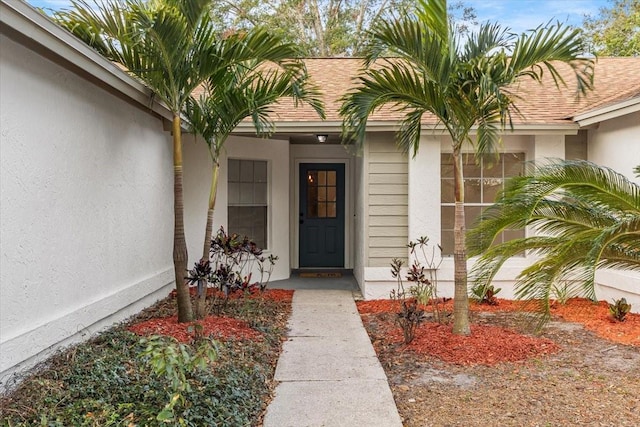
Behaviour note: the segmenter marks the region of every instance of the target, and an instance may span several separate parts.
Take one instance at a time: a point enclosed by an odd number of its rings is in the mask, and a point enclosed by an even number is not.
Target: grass
[[[132,426],[136,425],[249,426],[258,424],[270,397],[273,385],[272,380],[291,303],[266,299],[246,300],[231,300],[224,308],[222,315],[248,321],[252,327],[262,332],[264,339],[255,341],[215,341],[217,359],[206,368],[187,372],[188,390],[181,395],[185,398],[175,408],[176,418],[168,424],[157,419],[158,414],[172,397],[171,387],[166,378],[156,375],[145,358],[140,356],[146,346],[140,337],[127,330],[128,323],[164,316],[172,312],[174,301],[166,299],[141,313],[130,322],[116,326],[91,340],[59,352],[24,378],[18,387],[0,398],[1,426]],[[170,338],[164,338],[168,345],[174,341]]]

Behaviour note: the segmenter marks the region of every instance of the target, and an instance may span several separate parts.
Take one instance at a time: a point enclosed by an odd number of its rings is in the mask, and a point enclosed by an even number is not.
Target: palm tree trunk
[[[454,229],[454,318],[453,333],[457,335],[470,335],[469,315],[467,283],[467,259],[466,254],[465,231],[464,194],[464,179],[463,172],[462,155],[459,148],[455,148],[453,153],[455,198]]]
[[[211,241],[213,224],[213,217],[217,193],[217,187],[219,172],[219,165],[217,159],[214,162],[208,207],[207,220],[206,225],[202,259],[209,260],[210,256]],[[201,292],[198,295],[195,314],[197,319],[203,319],[206,315],[206,301],[207,289],[204,285]]]
[[[173,255],[177,300],[178,318],[178,322],[188,322],[193,320],[193,314],[188,286],[184,279],[187,272],[188,255],[185,236],[184,225],[183,182],[182,153],[181,130],[181,120],[179,114],[174,114],[172,126],[173,136],[174,185],[174,240]]]
[[[214,211],[216,202],[217,192],[217,188],[219,173],[219,164],[216,158],[213,167],[212,178],[210,191],[207,218],[203,248],[203,253],[202,258],[209,259],[210,253]]]

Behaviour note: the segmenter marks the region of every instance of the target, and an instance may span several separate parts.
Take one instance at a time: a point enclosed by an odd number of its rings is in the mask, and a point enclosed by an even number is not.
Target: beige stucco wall
[[[163,129],[161,120],[151,115],[144,106],[135,107],[2,34],[0,41],[0,126],[1,130],[0,225],[0,375],[3,381],[16,369],[29,366],[58,346],[79,340],[114,322],[129,316],[154,300],[167,294],[172,284],[173,181],[170,136]]]

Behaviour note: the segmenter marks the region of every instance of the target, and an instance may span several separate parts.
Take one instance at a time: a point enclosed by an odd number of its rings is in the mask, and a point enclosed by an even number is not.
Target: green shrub
[[[471,292],[471,296],[474,300],[480,304],[493,305],[498,305],[498,299],[494,296],[501,291],[501,288],[496,288],[492,285],[477,285],[472,287]]]
[[[609,311],[611,316],[616,320],[622,322],[631,309],[631,304],[628,304],[625,298],[621,298],[617,300],[616,299],[613,303],[609,303]]]
[[[149,342],[119,326],[103,333],[94,339],[59,352],[22,381],[11,393],[6,393],[0,397],[2,412],[0,426],[162,426],[182,424],[188,426],[242,426],[255,425],[264,408],[264,403],[269,394],[287,314],[286,304],[265,300],[252,306],[251,313],[244,313],[265,335],[264,341],[230,341],[217,344],[217,360],[204,369],[198,358],[198,348],[181,348],[190,354],[177,365],[183,365],[186,384],[181,384],[183,377],[178,373],[178,383],[174,383],[170,376],[158,375],[150,363]],[[181,397],[172,408],[174,416],[169,424],[157,419],[158,415],[168,403],[176,384],[181,387]],[[244,311],[239,306],[244,302],[234,300],[229,303],[229,314]],[[163,345],[181,347],[164,338],[157,342],[157,351],[163,352]],[[152,317],[152,313],[145,310],[144,317]]]

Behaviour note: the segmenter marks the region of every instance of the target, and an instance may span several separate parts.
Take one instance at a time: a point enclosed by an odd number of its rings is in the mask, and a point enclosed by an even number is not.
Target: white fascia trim
[[[145,86],[133,78],[80,40],[29,5],[19,0],[3,0],[0,4],[0,12],[1,32],[11,38],[15,38],[7,28],[18,34],[17,41],[23,45],[25,40],[34,45],[36,51],[41,50],[52,56],[72,71],[109,90],[115,92],[146,110],[150,110],[162,117],[171,120],[172,114],[169,109],[157,102],[151,102],[151,91]]]
[[[574,123],[561,123],[557,124],[515,124],[513,129],[507,127],[500,133],[503,135],[576,135],[579,129],[578,125]],[[431,132],[435,134],[439,133],[445,136],[449,134],[443,125],[430,126],[423,125],[421,130],[425,133]],[[477,126],[473,126],[469,134],[474,136],[477,132]]]
[[[579,125],[575,123],[567,123],[565,124],[544,124],[514,125],[513,131],[508,128],[504,130],[503,135],[576,135],[579,129]],[[316,121],[280,122],[276,120],[275,125],[276,131],[280,133],[314,133],[319,131],[334,132],[342,132],[342,122],[330,121]],[[400,130],[400,123],[397,121],[368,121],[367,126],[367,132],[394,132]],[[432,132],[447,135],[446,128],[442,125],[422,125],[422,131],[426,133]],[[235,128],[234,133],[254,132],[254,128],[251,122],[244,121]],[[477,129],[475,126],[471,131],[472,136],[476,133]]]
[[[636,97],[628,100],[603,107],[584,113],[576,115],[573,119],[582,127],[588,126],[594,124],[626,115],[640,111],[640,97]]]
[[[282,122],[275,120],[275,127],[277,133],[314,133],[319,131],[334,132],[340,132],[342,129],[342,123],[333,121],[307,121],[289,122],[291,121]],[[248,133],[246,132],[255,133],[255,128],[251,121],[243,121],[234,129],[233,133]]]

